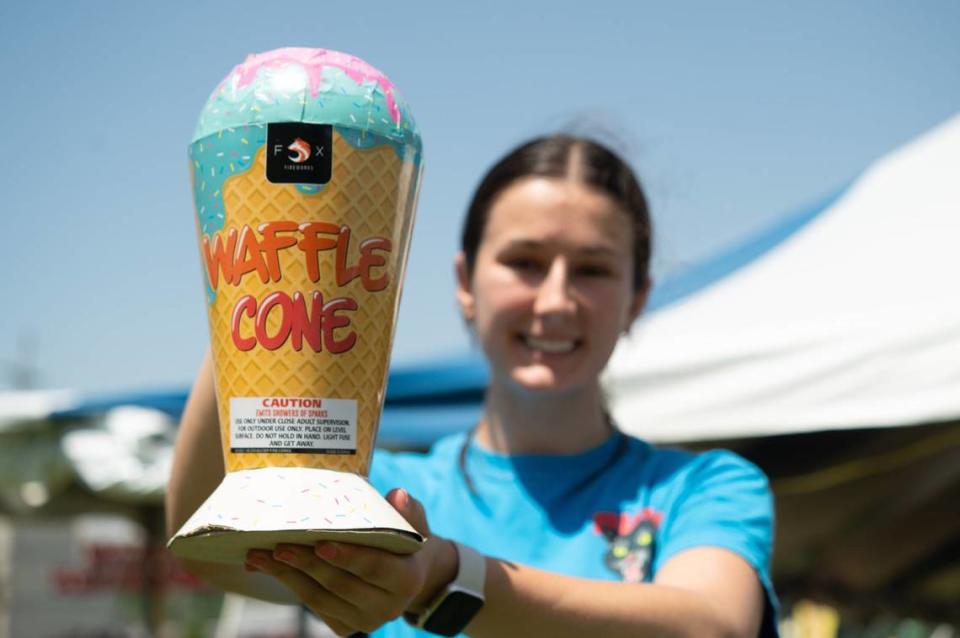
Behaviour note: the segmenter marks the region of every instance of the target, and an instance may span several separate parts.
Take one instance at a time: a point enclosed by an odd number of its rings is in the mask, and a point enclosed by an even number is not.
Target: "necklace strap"
[[[629,437],[616,428],[615,424],[605,411],[608,424],[617,440],[616,447],[608,460],[571,487],[570,492],[577,491],[590,484],[607,470],[611,466],[618,462],[628,449]],[[458,469],[471,495],[480,499],[479,493],[467,467],[467,457],[470,446],[477,429],[478,425],[474,425],[465,435],[458,454]]]

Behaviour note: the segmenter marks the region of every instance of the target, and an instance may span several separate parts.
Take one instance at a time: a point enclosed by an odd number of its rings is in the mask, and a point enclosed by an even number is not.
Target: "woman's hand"
[[[397,555],[384,550],[338,542],[319,542],[313,548],[301,545],[281,544],[272,552],[268,550],[251,550],[247,555],[246,568],[273,576],[284,584],[337,634],[343,636],[359,631],[370,632],[410,610],[419,611],[427,605],[441,588],[454,579],[458,564],[456,549],[450,541],[431,536],[422,505],[402,489],[394,489],[387,496],[387,500],[416,529],[428,539],[423,548],[413,555]]]

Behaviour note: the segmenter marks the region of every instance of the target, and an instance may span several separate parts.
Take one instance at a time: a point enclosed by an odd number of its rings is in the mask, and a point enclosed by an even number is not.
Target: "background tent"
[[[653,298],[658,308],[615,353],[608,376],[615,416],[624,429],[653,440],[730,446],[762,466],[771,478],[777,498],[778,526],[775,577],[782,595],[817,595],[864,614],[882,610],[960,620],[960,353],[960,117],[956,117],[872,165],[861,177],[821,205],[787,219],[757,237],[667,283]]]
[[[951,419],[960,415],[960,297],[956,294],[960,263],[960,117],[956,117],[873,165],[858,179],[823,206],[797,215],[735,250],[704,264],[659,291],[661,303],[683,296],[649,317],[617,352],[609,368],[616,413],[623,423],[650,437],[675,441],[804,431],[902,425]]]

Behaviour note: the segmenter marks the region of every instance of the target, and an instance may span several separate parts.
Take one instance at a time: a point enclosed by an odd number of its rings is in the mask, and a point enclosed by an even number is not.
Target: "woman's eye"
[[[537,264],[535,260],[528,258],[517,257],[506,260],[506,265],[517,270],[531,270],[536,268]]]
[[[609,267],[601,265],[584,265],[577,269],[578,273],[584,276],[591,277],[603,277],[611,275],[612,271]]]

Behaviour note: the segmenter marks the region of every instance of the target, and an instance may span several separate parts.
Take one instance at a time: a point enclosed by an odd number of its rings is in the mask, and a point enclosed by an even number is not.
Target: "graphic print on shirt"
[[[656,533],[660,526],[663,514],[650,508],[646,508],[633,515],[622,512],[597,512],[593,517],[595,533],[604,535],[609,545],[608,550],[604,558],[606,566],[614,572],[620,574],[624,582],[637,583],[643,582],[649,577],[656,544]]]

